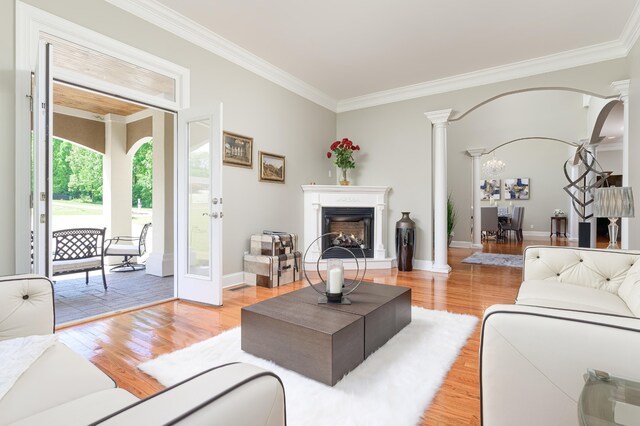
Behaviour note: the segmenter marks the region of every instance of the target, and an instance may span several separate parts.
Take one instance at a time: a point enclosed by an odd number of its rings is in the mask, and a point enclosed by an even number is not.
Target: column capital
[[[621,81],[616,81],[611,83],[611,87],[619,93],[622,101],[625,102],[628,100],[629,96],[630,80],[619,80]]]
[[[434,125],[446,123],[451,115],[452,109],[438,110],[424,113],[428,120]]]
[[[479,157],[487,152],[486,148],[470,148],[472,149],[468,149],[467,152],[471,157]]]

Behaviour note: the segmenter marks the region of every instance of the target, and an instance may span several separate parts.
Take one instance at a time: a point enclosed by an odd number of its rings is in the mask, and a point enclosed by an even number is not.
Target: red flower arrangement
[[[353,151],[360,151],[360,146],[353,144],[353,142],[347,138],[344,139],[333,142],[330,147],[330,151],[327,152],[327,158],[331,158],[333,154],[335,157],[334,163],[342,170],[343,176],[343,181],[348,183],[346,176],[347,170],[350,169],[355,168],[355,162],[353,158]]]

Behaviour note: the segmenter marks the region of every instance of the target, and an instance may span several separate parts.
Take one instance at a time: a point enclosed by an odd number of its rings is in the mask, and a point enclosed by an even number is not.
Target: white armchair
[[[284,390],[281,381],[272,373],[249,364],[235,363],[213,368],[141,401],[125,390],[118,389],[114,381],[90,362],[61,343],[57,343],[42,354],[21,376],[0,402],[0,425],[66,425],[109,424],[126,425],[155,424],[233,424],[279,426],[285,424]],[[30,335],[44,335],[54,333],[53,285],[48,279],[33,275],[0,277],[0,341]]]

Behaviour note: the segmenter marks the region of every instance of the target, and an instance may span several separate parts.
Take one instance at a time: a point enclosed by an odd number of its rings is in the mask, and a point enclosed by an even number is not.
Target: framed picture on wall
[[[268,153],[260,151],[259,154],[259,180],[263,182],[285,183],[285,157],[280,155]]]
[[[515,199],[522,200],[530,200],[530,182],[529,178],[515,178],[511,179],[504,179],[504,196],[505,200],[511,200]]]
[[[229,132],[224,131],[223,134],[224,145],[223,164],[238,167],[251,168],[253,167],[252,160],[252,154],[253,138],[248,137]]]
[[[500,185],[501,181],[498,179],[492,179],[488,180],[482,180],[480,185],[481,193],[481,201],[488,201],[492,199],[495,200],[500,200],[501,196]]]

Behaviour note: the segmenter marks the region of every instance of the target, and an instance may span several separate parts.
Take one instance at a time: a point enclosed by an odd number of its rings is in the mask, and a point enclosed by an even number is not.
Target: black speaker
[[[589,248],[591,245],[591,240],[590,236],[591,230],[591,223],[587,222],[579,222],[579,247],[584,248]]]

